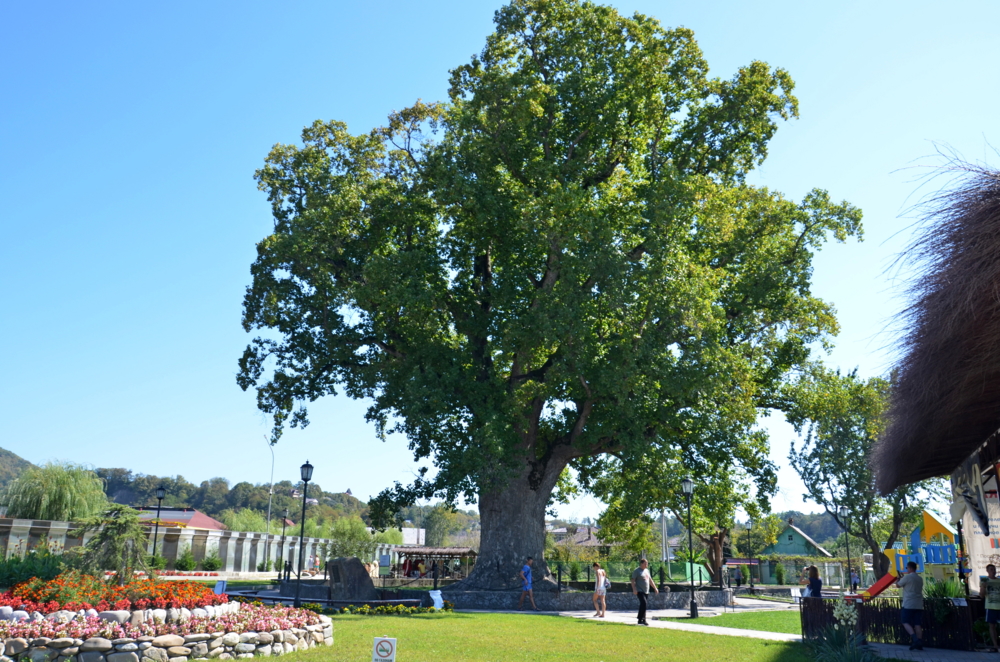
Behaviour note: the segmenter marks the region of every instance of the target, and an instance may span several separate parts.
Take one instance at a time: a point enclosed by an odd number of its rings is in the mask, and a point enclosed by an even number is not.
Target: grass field
[[[671,619],[664,619],[675,621],[741,629],[796,634],[800,634],[801,630],[799,610],[765,611],[724,614],[712,617],[705,617],[694,619],[687,618]]]
[[[673,662],[707,660],[770,662],[807,662],[811,659],[804,645],[733,637],[719,636],[587,621],[555,616],[507,614],[458,614],[405,617],[334,616],[335,645],[295,654],[295,659],[305,662],[354,662],[371,659],[374,636],[397,637],[397,662],[635,662],[653,660]]]

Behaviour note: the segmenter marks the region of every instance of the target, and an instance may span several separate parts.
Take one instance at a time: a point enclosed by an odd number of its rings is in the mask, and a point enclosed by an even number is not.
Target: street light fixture
[[[847,556],[847,568],[848,578],[847,580],[852,592],[854,590],[853,583],[851,576],[851,558],[849,544],[849,533],[847,523],[847,518],[849,514],[849,509],[845,506],[840,506],[838,511],[845,535],[845,540]]]
[[[747,526],[748,548],[750,564],[749,565],[749,588],[752,593],[754,587],[753,566],[753,548],[752,535],[753,523],[752,519],[748,519]]]
[[[154,523],[154,532],[153,551],[152,555],[156,558],[157,554],[156,548],[158,535],[158,530],[162,501],[164,498],[167,490],[162,485],[156,488],[155,493],[158,502],[156,519]]]
[[[300,534],[299,555],[297,582],[294,603],[294,607],[299,608],[301,605],[301,597],[300,599],[302,574],[304,562],[304,532],[308,494],[308,483],[311,479],[313,472],[313,466],[308,461],[300,467],[300,473],[303,484],[302,507],[302,513]]]
[[[689,553],[688,566],[690,582],[690,618],[698,618],[698,609],[695,594],[693,571],[694,566],[693,561],[693,545],[692,522],[692,497],[694,489],[694,482],[690,476],[686,476],[682,481],[682,491],[686,498],[688,514],[689,548]]]

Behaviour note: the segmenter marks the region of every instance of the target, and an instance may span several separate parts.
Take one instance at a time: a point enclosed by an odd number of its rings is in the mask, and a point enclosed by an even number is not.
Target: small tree
[[[782,563],[778,563],[775,568],[775,575],[776,581],[778,585],[785,585],[785,569]]]
[[[104,570],[110,570],[115,572],[113,579],[119,586],[132,582],[138,571],[149,572],[146,549],[148,532],[147,527],[140,522],[138,510],[116,504],[99,516],[86,520],[81,528],[71,533],[77,537],[91,531],[96,532],[83,549],[80,559],[80,567],[85,573],[101,577]]]
[[[915,521],[941,483],[930,480],[898,487],[883,497],[879,493],[868,461],[870,451],[887,426],[886,413],[891,383],[887,378],[877,377],[862,381],[854,371],[846,375],[814,366],[809,373],[786,391],[789,401],[784,408],[789,421],[804,438],[799,446],[792,445],[788,458],[807,488],[803,497],[821,505],[850,536],[860,538],[873,556],[873,570],[877,580],[889,570],[889,559],[883,552],[883,543],[888,549],[897,541],[908,522]],[[848,517],[841,517],[841,508],[847,509]]]
[[[70,463],[51,462],[39,467],[32,467],[26,470],[9,484],[0,502],[7,507],[7,516],[15,518],[64,521],[81,521],[96,515],[107,507],[108,500],[104,492],[104,482],[92,471],[83,466]]]

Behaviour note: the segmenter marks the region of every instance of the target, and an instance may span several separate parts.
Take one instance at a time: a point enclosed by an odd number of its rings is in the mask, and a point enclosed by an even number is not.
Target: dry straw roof
[[[912,305],[901,314],[906,332],[890,413],[890,425],[873,452],[872,463],[880,490],[885,493],[901,485],[949,473],[1000,428],[1000,171],[953,161],[947,171],[958,174],[955,184],[926,204],[926,223],[920,236],[909,249],[905,258],[917,266],[920,274],[912,287]]]

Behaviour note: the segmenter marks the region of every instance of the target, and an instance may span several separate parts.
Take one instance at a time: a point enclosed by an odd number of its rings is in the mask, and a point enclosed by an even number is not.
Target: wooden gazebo
[[[433,563],[437,562],[439,566],[448,566],[455,561],[459,561],[462,567],[461,576],[468,576],[469,566],[475,562],[477,553],[472,547],[441,547],[419,546],[399,546],[392,550],[397,554],[401,566],[407,566],[407,562],[414,564],[423,560],[427,568],[431,567]]]

